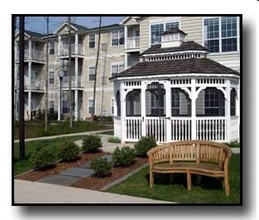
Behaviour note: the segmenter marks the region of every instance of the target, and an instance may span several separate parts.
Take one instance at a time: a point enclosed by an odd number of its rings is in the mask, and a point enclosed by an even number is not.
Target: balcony
[[[31,84],[28,79],[24,81],[24,90],[28,92],[28,91],[37,92],[44,92],[45,88],[43,87],[45,86],[44,82],[41,81],[43,80],[31,80]],[[17,79],[15,83],[15,89],[18,90],[19,88],[19,79]]]
[[[29,49],[25,49],[24,52],[24,60],[27,61],[28,61],[45,62],[46,60],[46,54],[41,50],[31,50],[31,54]],[[19,62],[19,51],[16,51],[15,56],[15,61]]]
[[[71,55],[76,55],[83,56],[84,54],[83,45],[79,44],[71,44]],[[69,45],[65,44],[61,46],[60,50],[58,55],[61,56],[68,56],[69,54]]]
[[[136,37],[128,37],[127,40],[127,46],[126,44],[127,48],[125,49],[131,50],[135,49],[139,49],[140,47],[140,37],[138,36]]]
[[[77,76],[72,76],[71,79],[71,86],[72,90],[74,88],[82,88],[81,80],[81,76],[75,77]],[[62,86],[64,89],[68,89],[69,87],[69,77],[67,76],[65,77],[63,77],[62,82]]]

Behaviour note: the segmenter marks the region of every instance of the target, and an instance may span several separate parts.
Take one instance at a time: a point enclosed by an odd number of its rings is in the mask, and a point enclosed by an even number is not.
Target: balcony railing
[[[77,44],[71,44],[71,55],[84,55],[83,49],[83,45],[79,44],[75,45]],[[59,52],[59,56],[68,56],[69,54],[69,45],[65,45],[67,44],[63,45],[62,45]]]
[[[24,90],[28,90],[32,91],[30,90],[37,91],[44,91],[45,87],[44,89],[45,85],[44,82],[42,80],[38,80],[34,79],[36,80],[31,80],[31,83],[29,80],[25,80],[24,83]],[[19,80],[16,80],[15,87],[17,89],[19,89]]]
[[[138,37],[128,37],[127,40],[127,49],[139,49],[140,47],[140,38]]]
[[[80,88],[82,87],[81,80],[81,76],[75,77],[77,76],[72,76],[71,79],[71,88]],[[69,86],[69,77],[63,77],[62,82],[62,87],[64,88],[68,88]]]
[[[25,49],[24,52],[24,60],[26,61],[30,60],[37,61],[45,62],[46,60],[46,56],[44,52],[40,50],[31,50],[31,54],[29,50],[30,49]],[[19,51],[16,51],[15,56],[15,60],[18,61],[19,61]]]

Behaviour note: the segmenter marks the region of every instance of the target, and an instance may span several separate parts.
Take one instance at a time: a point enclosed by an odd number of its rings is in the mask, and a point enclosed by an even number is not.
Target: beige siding
[[[239,72],[240,72],[240,53],[238,52],[234,53],[223,53],[213,54],[209,54],[208,57],[209,58],[217,62],[218,62],[223,65],[233,69]]]
[[[186,41],[194,41],[200,44],[202,44],[202,17],[182,17],[180,27],[187,35],[186,37]]]

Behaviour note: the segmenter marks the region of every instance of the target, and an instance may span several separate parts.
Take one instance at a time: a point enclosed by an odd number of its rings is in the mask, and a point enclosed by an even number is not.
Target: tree
[[[93,98],[93,105],[92,118],[93,118],[95,114],[95,110],[96,96],[96,91],[97,77],[97,73],[99,58],[100,49],[101,35],[101,29],[102,17],[100,17],[99,20],[99,26],[98,41],[97,54],[95,68],[95,76],[94,83]]]

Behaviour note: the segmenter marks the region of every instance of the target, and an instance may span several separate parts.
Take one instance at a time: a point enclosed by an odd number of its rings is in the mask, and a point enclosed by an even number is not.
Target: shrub
[[[91,166],[90,166],[95,172],[95,174],[96,176],[101,178],[105,177],[109,175],[112,167],[112,164],[109,162],[108,162],[107,158],[98,158],[100,159],[95,159],[91,162]]]
[[[116,137],[112,137],[108,139],[108,142],[111,143],[119,143],[122,141],[118,138]]]
[[[53,164],[53,162],[55,158],[52,152],[43,148],[41,149],[36,151],[32,153],[31,157],[31,161],[35,169],[40,169],[46,168]]]
[[[102,147],[101,138],[99,136],[95,135],[87,135],[83,140],[83,145],[82,147],[83,151],[88,152],[95,153],[93,152],[98,152],[100,147]]]
[[[80,149],[75,143],[71,142],[67,142],[62,146],[61,147],[59,153],[59,157],[64,161],[70,161],[75,160],[78,156],[80,152]]]
[[[157,146],[157,145],[156,141],[154,137],[142,137],[135,145],[135,147],[136,155],[142,157],[147,157],[147,154],[146,153],[152,148],[156,146]]]
[[[135,157],[135,153],[134,149],[132,149],[128,147],[122,147],[120,150],[118,146],[114,151],[113,156],[113,162],[114,166],[125,167],[127,167],[131,165],[134,161]]]

